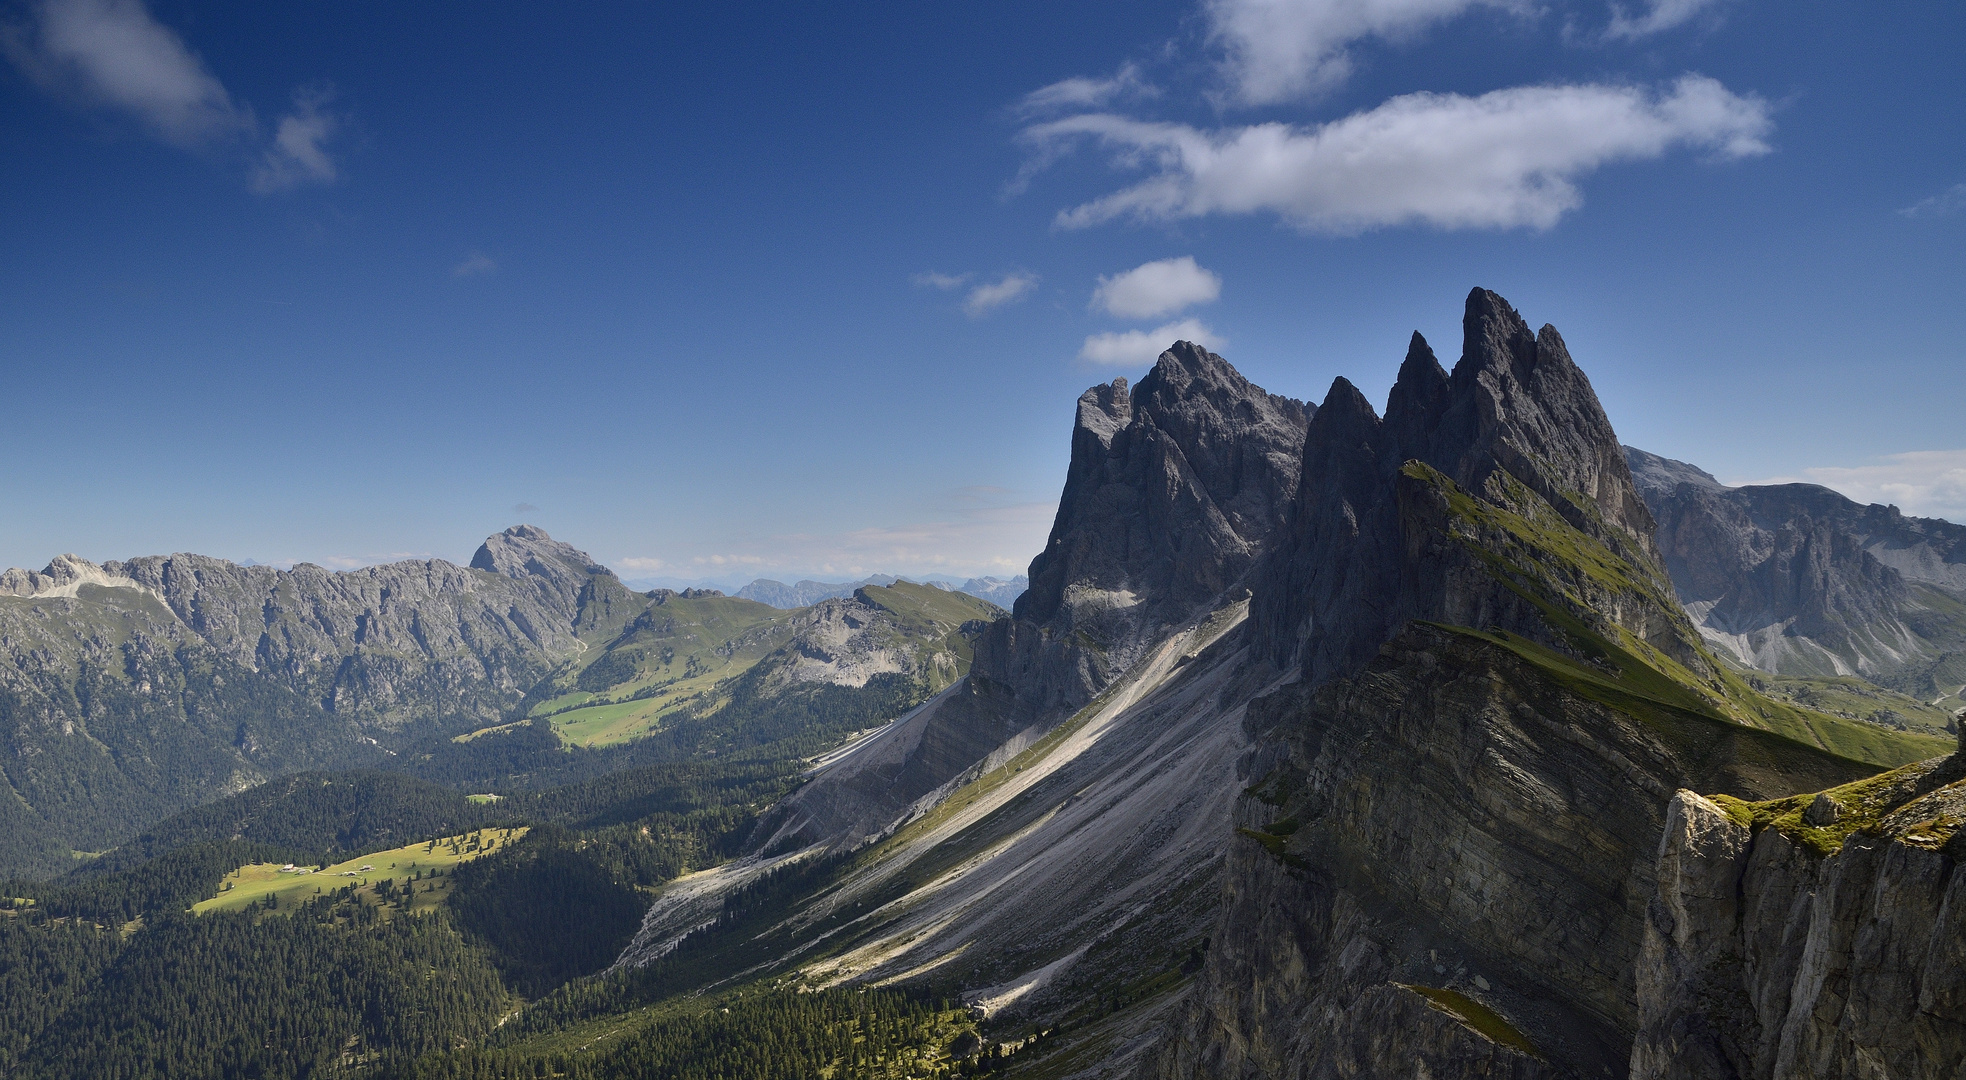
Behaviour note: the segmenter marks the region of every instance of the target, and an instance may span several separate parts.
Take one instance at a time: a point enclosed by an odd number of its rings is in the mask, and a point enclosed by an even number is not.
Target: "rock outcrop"
[[[1905,517],[1896,507],[1859,504],[1827,488],[1805,484],[1725,487],[1694,466],[1626,447],[1641,493],[1658,519],[1658,542],[1679,596],[1710,645],[1744,664],[1785,675],[1859,675],[1927,701],[1956,699],[1966,682],[1966,527],[1942,520]]]
[[[1067,486],[1049,542],[1012,614],[981,633],[969,677],[823,766],[773,813],[751,856],[667,887],[621,964],[641,965],[688,947],[691,969],[821,986],[911,984],[961,996],[991,1021],[1059,1027],[1032,1069],[1044,1075],[1206,1077],[1597,1077],[1625,1072],[1641,1027],[1637,969],[1657,888],[1655,856],[1673,792],[1689,786],[1753,801],[1851,784],[1881,771],[1830,746],[1896,765],[1919,757],[1916,739],[1768,701],[1708,651],[1672,591],[1627,462],[1589,384],[1552,327],[1535,334],[1499,296],[1477,289],[1467,302],[1463,357],[1450,375],[1416,335],[1383,418],[1343,379],[1314,411],[1252,388],[1218,358],[1185,344],[1167,352],[1140,387],[1097,386],[1080,399]],[[715,921],[729,891],[782,870],[789,885],[742,926]]]
[[[1966,870],[1966,754],[1919,764],[1840,789],[1752,806],[1680,790],[1670,804],[1656,862],[1657,895],[1650,907],[1636,985],[1640,1028],[1629,1063],[1632,1080],[1672,1080],[1809,1078],[1939,1080],[1966,1072]]]
[[[1535,333],[1501,297],[1477,288],[1466,303],[1462,359],[1449,376],[1422,337],[1415,333],[1382,420],[1350,382],[1338,378],[1311,425],[1303,449],[1303,478],[1288,540],[1271,560],[1253,609],[1259,648],[1281,664],[1295,656],[1311,682],[1358,670],[1408,620],[1423,618],[1476,626],[1501,625],[1544,640],[1552,631],[1533,604],[1521,603],[1485,580],[1488,574],[1460,545],[1432,546],[1443,535],[1446,488],[1522,514],[1543,516],[1578,533],[1636,576],[1622,582],[1586,574],[1573,583],[1580,603],[1569,604],[1578,618],[1620,626],[1696,670],[1703,664],[1677,611],[1662,610],[1651,517],[1635,490],[1614,435],[1589,383],[1552,326]],[[1407,468],[1415,461],[1429,470],[1425,477]]]
[[[978,663],[981,674],[1038,714],[1075,710],[1141,657],[1161,636],[1231,588],[1282,533],[1298,489],[1303,439],[1311,408],[1257,388],[1220,357],[1188,342],[1177,342],[1130,392],[1125,379],[1089,389],[1079,400],[1067,477],[1047,546],[1031,563],[1029,588],[1015,603],[1013,619],[995,628]]]

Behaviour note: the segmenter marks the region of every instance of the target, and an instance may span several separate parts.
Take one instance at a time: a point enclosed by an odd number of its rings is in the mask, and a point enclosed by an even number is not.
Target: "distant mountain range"
[[[1679,597],[1709,645],[1743,664],[1773,673],[1801,676],[1859,675],[1949,711],[1966,702],[1966,524],[1904,516],[1895,506],[1861,505],[1829,489],[1808,484],[1727,487],[1693,465],[1625,447],[1635,482],[1658,523],[1659,546]]]
[[[693,592],[633,592],[587,554],[524,524],[486,539],[468,567],[429,559],[334,573],[305,563],[286,571],[179,553],[97,565],[64,554],[40,572],[11,569],[0,575],[0,875],[54,872],[127,839],[169,813],[303,769],[397,766],[412,748],[554,712],[562,739],[601,746],[649,735],[661,720],[676,753],[747,745],[785,731],[844,729],[895,715],[965,673],[971,649],[958,630],[1001,613],[989,602],[924,586],[867,590],[795,619],[762,604]],[[779,676],[737,686],[738,677],[765,661]],[[471,747],[481,758],[496,749],[494,739]],[[608,703],[617,703],[605,722],[589,722]]]
[[[905,579],[892,575],[877,574],[852,582],[830,582],[803,580],[791,585],[771,579],[756,579],[736,592],[737,597],[753,600],[783,609],[806,607],[824,600],[848,596],[865,585],[888,586]],[[959,584],[945,579],[926,579],[923,583],[949,590],[964,592],[1008,609],[1028,586],[1028,579],[1020,575],[1009,579],[990,577],[971,578]]]
[[[0,898],[0,1063],[24,1076],[108,1075],[319,1075],[340,1065],[411,1076],[902,1075],[1244,1080],[1261,1077],[1623,1078],[1954,1077],[1965,1071],[1966,747],[1938,723],[1958,690],[1966,531],[1803,486],[1728,489],[1693,467],[1624,448],[1560,333],[1473,289],[1452,370],[1414,333],[1382,414],[1342,377],[1317,405],[1266,392],[1205,347],[1177,341],[1142,379],[1094,385],[1078,398],[1058,514],[1025,583],[977,579],[963,588],[1019,590],[1008,610],[968,592],[899,580],[633,591],[580,552],[523,525],[489,539],[468,568],[421,561],[339,575],[172,556],[0,576],[0,856],[43,869],[92,844],[130,843],[86,870]],[[184,915],[249,863],[268,880],[386,844],[403,854],[290,910]],[[391,775],[282,772],[371,761],[451,777],[449,790]],[[496,820],[532,827],[491,854],[455,831]],[[439,845],[471,858],[428,880],[413,860]],[[249,788],[145,832],[161,811]]]

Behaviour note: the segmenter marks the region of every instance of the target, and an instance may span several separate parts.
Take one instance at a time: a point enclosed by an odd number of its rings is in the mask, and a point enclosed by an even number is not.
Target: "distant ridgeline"
[[[1659,544],[1679,598],[1711,647],[1743,664],[1790,679],[1770,680],[1772,691],[1822,708],[1910,730],[1945,730],[1966,696],[1966,526],[1943,520],[1905,517],[1896,507],[1856,503],[1829,489],[1807,484],[1727,487],[1692,465],[1625,447],[1635,483],[1658,522]],[[1846,678],[1853,675],[1902,693],[1880,697]]]
[[[756,579],[739,590],[735,596],[787,609],[809,606],[824,600],[850,596],[859,588],[870,585],[887,586],[902,580],[892,575],[874,575],[854,582],[829,582],[803,580],[791,585],[769,579]],[[1013,578],[983,577],[970,578],[958,585],[952,582],[930,581],[925,583],[947,588],[981,598],[1007,610],[1028,586],[1028,579],[1019,575]]]
[[[776,1078],[1429,1076],[1436,1078],[1958,1077],[1966,1062],[1966,752],[1955,754],[1966,532],[1808,490],[1723,488],[1689,466],[1624,449],[1560,335],[1477,288],[1451,372],[1416,333],[1382,415],[1343,378],[1317,406],[1268,393],[1201,346],[1178,341],[1142,380],[1093,386],[1079,400],[1057,520],[1005,613],[988,579],[955,590],[894,580],[635,593],[581,553],[524,525],[489,539],[468,568],[421,561],[344,574],[247,568],[187,555],[94,566],[74,559],[0,578],[0,720],[6,724],[0,855],[22,880],[0,885],[0,1075],[26,1077]]]
[[[732,754],[790,738],[786,753],[814,753],[847,732],[891,719],[963,676],[976,631],[1001,612],[975,596],[897,581],[791,612],[711,593],[631,592],[607,568],[531,526],[518,526],[487,540],[467,568],[433,559],[334,573],[306,564],[284,571],[191,555],[149,557],[99,566],[65,555],[37,574],[13,569],[0,576],[0,874],[52,875],[122,842],[174,811],[301,770],[343,767],[402,768],[448,782],[493,787],[551,784],[630,765],[699,754]],[[614,745],[661,736],[630,753],[567,760],[557,747]]]

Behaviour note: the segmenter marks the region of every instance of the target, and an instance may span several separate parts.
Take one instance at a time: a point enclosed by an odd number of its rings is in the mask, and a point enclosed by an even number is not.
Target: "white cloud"
[[[1770,484],[1805,482],[1826,486],[1860,502],[1896,505],[1907,515],[1946,518],[1966,524],[1966,449],[1904,452],[1881,457],[1876,464],[1848,467],[1820,467],[1804,469],[1800,477],[1780,477],[1756,482]]]
[[[912,276],[911,280],[916,286],[933,288],[943,291],[951,291],[965,284],[973,275],[969,273],[952,275],[931,271],[926,271]]]
[[[1614,4],[1612,21],[1606,32],[1608,37],[1616,39],[1633,39],[1675,28],[1686,23],[1705,10],[1717,5],[1718,0],[1650,0],[1637,15],[1630,14],[1622,5]]]
[[[1966,209],[1966,183],[1959,183],[1939,194],[1929,197],[1898,211],[1900,215],[1910,218],[1930,216],[1948,216]]]
[[[1210,40],[1224,49],[1223,72],[1237,101],[1249,105],[1272,104],[1309,95],[1344,82],[1353,68],[1347,46],[1364,38],[1401,39],[1477,6],[1512,8],[1523,5],[1507,0],[1205,0],[1204,9]]]
[[[1177,340],[1192,341],[1212,351],[1219,350],[1225,342],[1198,320],[1190,318],[1144,331],[1108,332],[1087,337],[1079,354],[1080,358],[1097,364],[1139,366],[1151,364]]]
[[[141,0],[44,0],[33,8],[29,25],[6,35],[4,42],[9,57],[31,78],[53,92],[71,94],[89,104],[110,106],[134,115],[166,142],[187,148],[252,130],[251,112],[234,104],[226,90],[174,31],[155,20]]]
[[[1118,166],[1151,168],[1155,174],[1140,183],[1057,215],[1062,227],[1082,227],[1122,218],[1161,222],[1218,213],[1275,213],[1303,230],[1345,234],[1417,222],[1443,228],[1547,228],[1582,202],[1577,179],[1609,162],[1657,158],[1675,147],[1701,148],[1727,159],[1767,153],[1771,106],[1757,97],[1734,94],[1712,78],[1687,74],[1662,92],[1627,86],[1569,85],[1510,88],[1475,97],[1426,93],[1399,96],[1371,110],[1308,129],[1276,122],[1214,131],[1105,114],[1080,115],[1029,127],[1024,137],[1042,153],[1087,137],[1112,151]]]
[[[305,183],[332,183],[338,176],[336,165],[325,149],[325,144],[335,134],[338,120],[324,110],[326,94],[304,91],[296,94],[294,112],[279,120],[272,144],[266,148],[250,179],[253,190],[263,194],[295,187]]]
[[[1019,111],[1028,116],[1066,111],[1100,108],[1122,97],[1151,97],[1159,95],[1158,89],[1144,82],[1137,65],[1129,62],[1121,67],[1112,78],[1100,79],[1081,77],[1068,78],[1031,92],[1020,101]]]
[[[979,317],[989,311],[1022,298],[1037,286],[1037,276],[1023,273],[1013,273],[1004,277],[1001,281],[979,285],[970,291],[963,304],[964,310],[973,317]]]
[[[665,561],[659,558],[647,557],[627,557],[616,560],[615,565],[625,570],[637,572],[652,572],[663,568],[668,565]]]
[[[1131,318],[1150,318],[1174,312],[1191,305],[1212,302],[1220,296],[1221,282],[1219,276],[1199,266],[1191,256],[1149,262],[1109,278],[1102,275],[1092,297],[1092,306],[1116,316]]]
[[[453,267],[451,273],[453,277],[461,278],[492,273],[497,269],[497,263],[492,259],[481,252],[474,252]]]

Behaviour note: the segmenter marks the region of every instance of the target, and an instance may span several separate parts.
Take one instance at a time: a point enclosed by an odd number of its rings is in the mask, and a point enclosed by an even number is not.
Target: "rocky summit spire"
[[[1301,402],[1268,393],[1251,383],[1222,358],[1184,340],[1163,353],[1153,369],[1130,393],[1124,380],[1091,388],[1080,398],[1066,482],[1046,549],[1030,564],[1031,587],[1015,605],[1021,623],[1072,625],[1110,644],[1184,615],[1234,582],[1281,531],[1296,492],[1302,438],[1310,410]]]
[[[1352,384],[1340,378],[1307,430],[1298,495],[1288,536],[1269,559],[1252,610],[1258,650],[1280,663],[1295,655],[1313,681],[1357,670],[1405,621],[1449,616],[1483,626],[1520,619],[1528,630],[1542,627],[1541,616],[1500,584],[1453,569],[1469,556],[1446,542],[1439,493],[1415,502],[1408,466],[1515,513],[1554,515],[1631,565],[1651,595],[1670,596],[1652,536],[1652,519],[1635,490],[1619,443],[1592,389],[1552,326],[1533,334],[1518,313],[1499,295],[1477,287],[1465,303],[1463,355],[1451,374],[1443,371],[1423,337],[1413,335],[1382,421]],[[1630,629],[1679,653],[1677,615],[1649,599]]]

